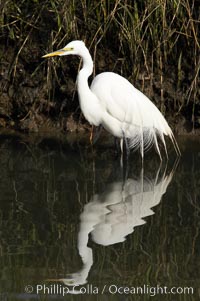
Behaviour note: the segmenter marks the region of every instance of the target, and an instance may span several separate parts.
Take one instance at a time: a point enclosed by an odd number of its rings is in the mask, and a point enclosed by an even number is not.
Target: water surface
[[[143,168],[138,154],[132,153],[127,167],[122,168],[111,147],[103,144],[97,145],[93,149],[84,143],[70,143],[64,140],[49,138],[25,139],[18,136],[2,135],[0,141],[0,265],[0,300],[109,300],[148,300],[152,298],[156,300],[199,300],[200,260],[200,208],[199,204],[200,188],[200,144],[197,139],[188,138],[179,142],[182,154],[178,165],[172,149],[169,162],[164,161],[160,166],[159,157],[151,151],[146,157]],[[194,291],[187,294],[179,293],[154,294],[153,288],[158,286],[170,288],[192,287]],[[143,293],[133,294],[133,288],[143,288]],[[66,296],[62,297],[63,288],[66,288]]]

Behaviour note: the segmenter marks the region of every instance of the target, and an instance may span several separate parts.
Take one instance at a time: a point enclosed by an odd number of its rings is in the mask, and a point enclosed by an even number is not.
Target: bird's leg
[[[130,153],[130,149],[128,144],[128,140],[125,136],[124,131],[123,133],[123,137],[119,139],[115,137],[114,139],[116,150],[117,148],[117,153],[120,153],[121,155],[121,166],[123,166],[123,163],[122,163],[124,159],[125,154],[126,155],[126,159],[127,161]]]
[[[120,140],[121,156],[121,161],[120,159],[121,165],[122,168],[123,166],[123,162],[124,160],[126,164],[128,161],[129,156],[130,152],[129,145],[128,146],[128,141],[123,131],[123,136]],[[123,157],[126,156],[126,158]]]
[[[125,150],[126,158],[128,160],[130,153],[130,149],[128,144],[128,140],[123,131],[123,138]]]
[[[94,127],[92,124],[92,127],[90,135],[90,142],[93,146],[95,144],[98,139],[100,135],[102,130],[102,126],[101,125],[97,127]]]
[[[121,140],[118,139],[120,138],[114,137],[114,143],[116,151],[116,154],[120,154],[121,152]]]
[[[127,160],[129,157],[130,153],[130,149],[128,144],[128,140],[129,139],[125,138],[124,137],[126,149],[126,154]]]
[[[124,151],[123,147],[124,149],[123,138],[121,138],[120,141],[120,147],[121,151],[120,160],[120,164],[121,168],[123,168],[124,154],[123,150]]]
[[[102,127],[103,128],[101,124],[100,126],[96,127],[94,133],[93,141],[93,145],[96,143],[99,138],[102,131]]]
[[[129,168],[128,160],[124,160],[124,163],[122,167],[123,169],[123,183],[125,184],[128,178]]]
[[[123,132],[123,136],[120,140],[120,142],[121,154],[120,165],[122,169],[123,175],[123,183],[125,183],[128,177],[128,164],[129,148],[127,139],[124,134]],[[126,158],[123,157],[126,156]]]
[[[94,126],[92,124],[91,128],[90,137],[89,139],[91,144],[93,144],[93,136]]]
[[[123,138],[121,138],[120,141],[120,147],[122,156],[123,156],[124,150],[124,145],[123,141],[124,143]]]

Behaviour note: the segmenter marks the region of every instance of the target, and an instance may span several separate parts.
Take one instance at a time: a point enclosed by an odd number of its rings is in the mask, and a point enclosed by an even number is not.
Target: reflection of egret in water
[[[59,279],[66,285],[71,286],[85,284],[90,270],[93,263],[93,258],[92,249],[87,246],[90,234],[93,241],[99,244],[106,246],[125,241],[126,236],[133,232],[135,227],[147,222],[143,219],[154,214],[153,208],[159,204],[163,195],[166,191],[168,186],[172,179],[175,168],[171,171],[170,175],[166,175],[166,169],[161,175],[160,167],[154,179],[150,179],[144,176],[143,169],[141,172],[140,176],[137,180],[129,178],[122,182],[123,181],[114,182],[108,185],[104,192],[100,194],[96,194],[91,198],[90,202],[85,205],[83,211],[80,216],[80,229],[78,235],[78,250],[83,262],[83,266],[81,270],[76,273],[70,274],[66,279]]]

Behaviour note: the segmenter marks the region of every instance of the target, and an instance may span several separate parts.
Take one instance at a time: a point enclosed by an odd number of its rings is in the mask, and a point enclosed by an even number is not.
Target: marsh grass
[[[78,1],[74,0],[26,1],[12,1],[4,0],[1,5],[1,13],[0,17],[1,27],[0,39],[5,43],[4,51],[9,47],[14,46],[13,58],[9,66],[10,81],[15,81],[16,74],[19,63],[27,55],[27,64],[33,63],[33,56],[36,67],[32,70],[31,77],[37,76],[38,69],[42,70],[40,77],[47,78],[47,88],[49,100],[56,99],[56,92],[62,85],[68,81],[69,75],[74,79],[80,64],[73,58],[71,65],[69,60],[53,60],[46,62],[39,60],[44,53],[64,46],[69,41],[75,39],[81,39],[85,41],[91,52],[92,56],[95,61],[94,74],[108,69],[119,73],[126,77],[134,84],[150,96],[164,114],[167,112],[174,115],[185,114],[195,127],[199,114],[199,72],[200,66],[199,23],[200,18],[197,0],[179,0],[173,1],[161,0],[145,1],[117,0],[113,1],[109,0],[101,1],[82,0]],[[37,48],[34,54],[31,50],[33,45]],[[68,91],[69,96],[74,98],[75,94]],[[73,105],[74,112],[77,107],[77,103]],[[66,68],[66,65],[75,66],[72,68]],[[1,62],[5,55],[1,54]]]

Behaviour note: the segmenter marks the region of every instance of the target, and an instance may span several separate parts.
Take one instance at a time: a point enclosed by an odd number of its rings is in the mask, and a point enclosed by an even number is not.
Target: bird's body
[[[130,140],[130,146],[133,147],[141,146],[142,142],[142,135],[143,137],[143,144],[144,148],[149,147],[154,138],[154,134],[157,135],[161,129],[163,134],[171,136],[172,135],[171,130],[163,116],[154,104],[142,93],[133,86],[128,80],[117,74],[110,72],[105,72],[94,78],[91,86],[91,90],[97,97],[101,104],[101,106],[104,110],[102,117],[101,123],[105,129],[112,133],[115,137],[122,138],[124,136]],[[149,113],[153,111],[153,116]],[[126,94],[122,93],[126,90]]]
[[[72,41],[62,49],[46,55],[44,57],[59,55],[66,55],[73,54],[82,57],[83,61],[83,66],[78,75],[77,80],[79,100],[81,109],[85,117],[91,125],[97,126],[101,125],[109,132],[116,137],[129,140],[129,147],[135,149],[139,147],[143,159],[144,151],[154,144],[161,159],[161,155],[157,138],[159,137],[163,144],[166,152],[165,136],[169,136],[173,143],[176,151],[179,155],[180,152],[172,131],[164,117],[154,104],[141,92],[137,89],[127,80],[123,77],[113,72],[104,72],[96,76],[93,80],[90,89],[88,85],[88,77],[93,73],[93,62],[90,54],[84,43],[81,41]]]

